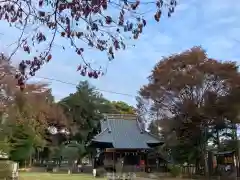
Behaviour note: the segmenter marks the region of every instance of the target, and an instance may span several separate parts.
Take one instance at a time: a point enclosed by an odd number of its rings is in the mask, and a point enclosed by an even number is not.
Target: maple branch
[[[4,7],[0,11],[0,19],[7,21],[21,31],[20,37],[18,39],[16,48],[10,53],[9,61],[19,48],[31,55],[35,48],[37,54],[38,52],[34,42],[40,43],[46,41],[47,41],[47,48],[42,51],[39,55],[33,57],[29,60],[23,60],[19,65],[19,69],[20,73],[17,77],[20,86],[23,87],[24,83],[28,76],[34,76],[36,71],[38,71],[41,67],[52,59],[51,51],[58,32],[61,38],[68,38],[70,44],[74,47],[77,54],[81,57],[83,64],[79,65],[78,70],[82,76],[88,75],[91,78],[97,78],[104,74],[100,66],[98,70],[94,69],[85,59],[83,54],[84,50],[82,47],[77,47],[75,40],[78,39],[86,43],[89,47],[106,53],[109,61],[113,60],[117,51],[126,48],[126,41],[132,39],[138,39],[142,31],[146,24],[146,21],[140,16],[144,13],[139,13],[136,11],[140,4],[153,4],[154,2],[146,2],[140,3],[140,1],[133,2],[125,0],[124,1],[120,0],[119,3],[103,0],[81,1],[73,0],[69,2],[65,0],[48,0],[50,1],[38,0],[37,7],[32,1],[22,0],[0,0],[0,4]],[[156,21],[159,21],[163,10],[163,8],[168,8],[168,15],[172,14],[176,5],[176,0],[171,0],[168,5],[162,0],[157,0],[155,1],[157,11],[154,17]],[[104,15],[103,11],[107,9],[109,4],[120,10],[117,20],[110,16]],[[31,39],[33,48],[30,48],[30,35],[25,38],[26,28],[29,24],[33,25],[37,25],[37,27],[33,28],[34,31]],[[52,37],[49,39],[40,28],[44,26],[44,27],[52,31]],[[126,19],[126,12],[130,12],[132,19],[128,20]],[[83,23],[79,23],[80,20],[86,23],[86,30],[82,29],[81,30]],[[125,32],[131,34],[131,37],[127,38],[123,35]]]

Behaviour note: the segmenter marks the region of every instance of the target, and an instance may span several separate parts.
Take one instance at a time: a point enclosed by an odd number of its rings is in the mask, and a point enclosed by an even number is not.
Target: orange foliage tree
[[[16,69],[12,67],[10,63],[6,57],[2,56],[0,59],[0,71],[1,79],[0,77],[1,91],[0,99],[1,105],[1,127],[5,131],[0,131],[7,136],[11,136],[13,132],[14,127],[25,126],[32,130],[40,139],[44,137],[47,129],[53,126],[59,129],[63,128],[67,128],[68,122],[60,106],[53,102],[53,98],[50,90],[47,84],[39,83],[27,84],[24,92],[16,85],[16,81],[15,77]]]
[[[48,127],[56,128],[58,131],[64,128],[68,128],[69,121],[67,119],[61,107],[56,102],[55,104],[48,85],[49,84],[39,83],[26,84],[24,91],[16,85],[15,75],[17,70],[11,65],[7,58],[2,55],[0,58],[0,83],[1,87],[0,100],[0,150],[8,153],[12,159],[20,162],[29,159],[31,164],[31,160],[36,151],[42,150],[52,145],[52,137]]]
[[[17,70],[11,64],[6,57],[2,55],[0,58],[0,83],[1,87],[0,100],[0,111],[2,116],[5,113],[15,115],[16,106],[20,111],[24,110],[31,114],[35,114],[35,119],[38,119],[41,123],[45,122],[48,126],[52,125],[63,124],[60,126],[66,126],[66,119],[62,110],[61,111],[61,107],[54,103],[53,98],[51,94],[51,89],[49,89],[48,84],[42,83],[37,83],[27,84],[24,92],[20,91],[21,89],[16,84],[15,74]],[[10,113],[9,111],[15,111]],[[25,110],[24,107],[27,106]]]
[[[139,100],[141,104],[140,108],[144,107],[148,109],[148,113],[158,120],[162,120],[161,124],[165,124],[162,127],[165,132],[171,134],[173,131],[181,144],[185,144],[188,149],[194,148],[200,150],[195,154],[203,155],[208,139],[208,130],[220,124],[225,124],[229,121],[233,123],[238,118],[240,101],[239,97],[240,89],[240,75],[238,71],[238,67],[235,62],[221,62],[214,59],[208,58],[206,52],[199,47],[194,47],[184,52],[167,57],[166,57],[157,63],[148,79],[149,80],[148,84],[143,86],[139,93]]]
[[[17,108],[22,112],[26,111],[27,114],[32,117],[34,121],[38,121],[41,124],[46,126],[47,127],[51,126],[55,126],[60,128],[66,126],[67,124],[66,118],[60,106],[53,102],[50,89],[49,89],[47,84],[40,83],[36,84],[27,84],[25,89],[23,93],[19,90],[16,92],[13,106],[13,111],[17,110],[14,108]]]
[[[5,56],[1,55],[0,58],[0,84],[1,88],[0,99],[0,113],[2,114],[11,103],[15,92],[16,92],[17,88],[16,87],[16,81],[14,78],[16,71],[16,69],[10,65],[10,63]]]

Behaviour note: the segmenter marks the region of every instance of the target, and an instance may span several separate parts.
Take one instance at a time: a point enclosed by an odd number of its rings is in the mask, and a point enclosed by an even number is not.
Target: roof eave
[[[147,143],[148,146],[152,148],[156,147],[161,146],[165,143],[164,142],[152,143],[148,142],[150,143]]]
[[[88,143],[87,147],[88,145],[88,147],[99,148],[113,148],[113,146],[112,142],[108,142],[96,141],[90,141],[92,142]]]

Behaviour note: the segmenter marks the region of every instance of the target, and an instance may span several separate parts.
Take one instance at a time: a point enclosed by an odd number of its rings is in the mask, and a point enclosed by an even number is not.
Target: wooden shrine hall
[[[89,145],[97,150],[98,152],[95,156],[95,166],[104,166],[105,170],[113,172],[128,172],[145,171],[149,171],[148,164],[147,155],[153,148],[163,144],[164,142],[159,139],[145,130],[141,122],[140,123],[135,115],[127,115],[111,114],[107,114],[101,122],[101,132],[94,137],[91,141]]]

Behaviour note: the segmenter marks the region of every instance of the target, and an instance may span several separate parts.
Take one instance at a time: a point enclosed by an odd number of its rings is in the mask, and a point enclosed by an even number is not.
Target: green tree
[[[91,86],[87,81],[82,81],[84,82],[80,82],[76,89],[77,91],[74,93],[63,99],[58,103],[63,107],[64,111],[72,121],[70,131],[72,140],[76,140],[81,142],[85,142],[89,140],[91,138],[91,134],[95,132],[98,127],[99,121],[100,120],[102,116],[98,110],[105,106],[103,102],[103,98],[101,94],[97,91],[95,87]]]
[[[67,143],[63,143],[60,148],[60,151],[62,159],[67,160],[68,160],[70,171],[73,166],[76,160],[77,161],[79,162],[77,163],[81,163],[81,159],[87,154],[87,152],[85,148],[85,144],[81,144],[76,141],[71,141]]]
[[[113,101],[109,104],[111,104],[111,106],[113,106],[112,110],[114,113],[121,114],[135,114],[135,110],[134,107],[133,107],[122,101]]]
[[[99,122],[103,117],[103,113],[117,113],[117,114],[121,113],[134,114],[134,108],[125,103],[120,101],[116,102],[114,101],[112,102],[103,97],[101,93],[98,92],[96,88],[88,83],[88,81],[81,81],[76,88],[76,92],[61,100],[59,103],[64,109],[64,111],[72,121],[70,130],[71,132],[71,136],[72,140],[76,140],[81,142],[85,142],[90,140],[94,134],[96,134],[99,129]]]
[[[33,156],[36,150],[41,149],[46,145],[44,134],[45,130],[48,127],[45,116],[39,115],[43,113],[42,108],[42,102],[45,102],[45,93],[41,94],[37,93],[42,91],[46,85],[40,84],[38,85],[29,85],[26,89],[26,93],[18,92],[16,93],[13,105],[8,110],[8,118],[5,124],[10,130],[7,135],[11,146],[10,155],[10,159],[21,162],[28,159],[31,166]]]
[[[15,161],[22,162],[28,159],[31,166],[32,159],[35,152],[37,148],[42,149],[45,145],[45,141],[43,137],[30,126],[32,125],[26,124],[20,124],[22,125],[18,125],[12,126],[13,130],[12,128],[13,133],[10,139],[11,146],[12,148],[10,152],[10,158]]]
[[[1,88],[0,99],[1,103],[0,108],[0,152],[10,153],[13,159],[21,159],[26,158],[27,155],[33,155],[36,150],[40,150],[45,146],[49,139],[48,132],[48,127],[51,126],[58,127],[56,128],[60,129],[67,126],[66,121],[65,115],[62,110],[58,105],[54,103],[54,99],[49,88],[47,84],[37,83],[30,84],[26,84],[24,92],[20,91],[19,87],[16,87],[16,81],[14,77],[17,70],[12,66],[6,57],[0,54],[0,82]],[[21,154],[20,151],[24,151],[26,156],[16,157]]]
[[[76,88],[76,92],[71,94],[63,99],[58,103],[64,110],[64,112],[67,116],[69,121],[70,127],[69,129],[70,133],[67,140],[76,141],[80,144],[86,144],[95,135],[99,132],[100,128],[100,121],[105,113],[116,114],[122,113],[129,114],[134,114],[134,108],[123,102],[112,102],[103,97],[97,90],[94,86],[90,85],[88,81],[81,81]]]
[[[17,161],[21,162],[25,160],[29,161],[30,165],[35,154],[39,154],[45,147],[49,147],[49,139],[52,136],[47,136],[50,134],[48,129],[51,127],[61,128],[67,124],[63,122],[67,119],[65,119],[64,115],[59,106],[53,103],[51,94],[47,84],[28,84],[23,92],[19,91],[19,90],[15,92],[15,97],[12,101],[12,105],[8,107],[6,112],[7,116],[4,125],[6,130],[4,132],[5,136],[10,147],[10,158]]]

